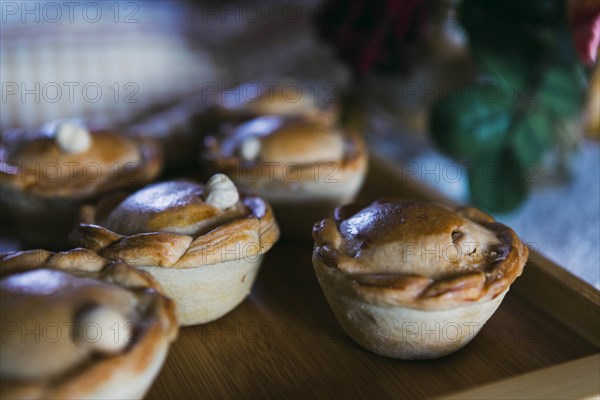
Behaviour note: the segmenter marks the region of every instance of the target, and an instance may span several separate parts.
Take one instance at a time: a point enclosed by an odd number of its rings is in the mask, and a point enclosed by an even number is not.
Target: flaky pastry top
[[[332,126],[321,122],[306,118],[274,116],[263,116],[251,120],[237,126],[224,135],[224,139],[221,143],[221,155],[227,157],[234,157],[249,138],[254,138],[259,140],[260,147],[255,157],[255,161],[275,163],[296,163],[301,164],[334,161],[340,161],[344,156],[344,136],[339,130]]]
[[[247,82],[236,87],[221,94],[218,104],[221,108],[234,112],[244,112],[255,116],[264,115],[297,115],[305,113],[317,112],[324,109],[315,99],[316,96],[307,88],[293,83],[272,85],[261,85],[257,83]]]
[[[150,232],[156,232],[179,233],[193,236],[197,236],[236,218],[244,216],[251,211],[241,202],[226,210],[222,210],[209,204],[203,200],[205,189],[203,185],[189,181],[181,180],[152,184],[126,197],[111,209],[101,208],[96,215],[96,223],[121,235],[132,235]]]
[[[490,216],[474,208],[467,208],[455,211],[424,202],[406,200],[384,199],[368,205],[353,204],[337,208],[334,216],[315,225],[313,232],[315,240],[315,256],[329,267],[341,273],[348,289],[375,303],[410,306],[416,308],[448,308],[465,303],[493,299],[511,284],[521,273],[528,254],[527,248],[510,228],[498,223]]]
[[[17,129],[3,133],[0,145],[0,178],[3,183],[17,190],[45,197],[83,198],[93,196],[116,188],[138,186],[149,181],[158,175],[162,167],[162,156],[159,146],[151,139],[130,138],[112,131],[91,131],[89,148],[76,152],[64,152],[51,133],[43,129],[32,131]]]
[[[222,209],[208,203],[206,186],[190,180],[178,180],[153,184],[129,195],[115,195],[105,196],[94,206],[84,206],[81,211],[81,223],[68,235],[74,244],[96,251],[103,256],[112,259],[122,259],[135,266],[158,266],[176,268],[188,268],[259,255],[269,250],[279,237],[279,230],[270,207],[264,200],[251,194],[239,193],[239,200],[229,207]]]
[[[290,182],[298,183],[316,181],[323,181],[333,176],[336,182],[342,182],[349,178],[366,171],[368,160],[368,153],[364,142],[359,134],[344,128],[333,122],[326,122],[303,116],[271,116],[254,118],[234,127],[225,127],[216,135],[206,137],[203,156],[205,170],[228,171],[238,171],[232,178],[245,186],[256,188],[282,185],[289,186]]]

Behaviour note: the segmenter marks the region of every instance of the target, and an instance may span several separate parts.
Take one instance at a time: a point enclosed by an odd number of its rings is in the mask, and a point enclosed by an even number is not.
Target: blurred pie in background
[[[21,238],[31,244],[57,248],[66,243],[66,235],[72,229],[80,205],[114,189],[141,186],[157,177],[161,171],[163,163],[161,150],[158,144],[152,140],[131,138],[114,131],[92,130],[83,122],[78,120],[57,120],[33,130],[16,129],[4,132],[0,146],[0,179],[2,183],[0,198],[10,209]]]
[[[290,116],[270,115],[254,118],[236,126],[223,126],[218,134],[207,138],[203,155],[203,168],[208,171],[214,170],[225,173],[241,187],[253,190],[272,204],[283,232],[287,234],[308,236],[314,222],[324,217],[337,206],[352,200],[359,190],[365,177],[368,161],[366,146],[360,134],[338,123],[331,118],[323,118],[321,113]]]

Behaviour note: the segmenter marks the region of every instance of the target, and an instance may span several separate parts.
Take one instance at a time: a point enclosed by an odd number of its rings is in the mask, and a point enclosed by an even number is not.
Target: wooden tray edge
[[[596,346],[600,348],[600,292],[586,282],[580,279],[537,252],[532,252],[524,274],[519,278],[518,283],[514,288],[519,294],[538,307],[542,309],[565,325],[569,327]]]
[[[573,398],[584,399],[600,397],[600,353],[590,356],[525,374],[497,382],[442,397],[442,399],[460,399],[464,400],[475,399],[560,399]]]

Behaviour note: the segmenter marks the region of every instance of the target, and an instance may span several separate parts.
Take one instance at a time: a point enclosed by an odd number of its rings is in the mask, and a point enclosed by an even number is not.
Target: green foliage
[[[542,107],[561,116],[572,116],[578,113],[583,105],[585,97],[586,87],[586,82],[581,69],[576,65],[570,66],[562,66],[549,68],[545,74],[539,89],[538,95]]]
[[[504,93],[498,100],[486,94],[486,86],[478,82],[478,84],[461,87],[455,99],[450,97],[441,100],[435,104],[431,112],[430,127],[430,132],[437,143],[444,151],[455,158],[471,160],[477,160],[500,152],[507,140],[507,133],[511,123],[510,104],[506,99]]]
[[[551,113],[543,111],[530,113],[517,121],[514,126],[510,135],[510,148],[517,161],[524,163],[536,163],[540,162],[544,153],[550,148],[552,141],[553,129]]]
[[[510,150],[506,150],[494,158],[490,158],[477,163],[469,169],[469,183],[470,193],[472,201],[480,207],[488,211],[503,212],[509,211],[519,205],[525,198],[528,192],[528,188],[525,180],[524,169],[514,156]]]
[[[545,153],[557,143],[566,143],[560,138],[565,134],[564,121],[577,115],[585,99],[586,85],[584,73],[578,63],[571,37],[566,25],[566,5],[564,0],[463,0],[460,10],[460,20],[470,40],[471,51],[482,72],[502,89],[503,95],[499,101],[490,101],[483,90],[475,90],[473,96],[464,96],[470,85],[461,89],[462,95],[457,99],[440,99],[434,106],[430,115],[430,132],[434,140],[443,151],[460,160],[470,161],[469,178],[472,202],[491,211],[507,211],[517,206],[527,195],[527,183],[523,175],[524,165],[542,162]],[[495,166],[500,173],[496,180],[489,175]],[[525,94],[524,98],[513,98],[514,93]],[[481,89],[483,84],[475,84]]]
[[[528,75],[529,70],[525,58],[520,56],[514,51],[508,51],[503,54],[496,52],[492,49],[486,48],[482,46],[478,46],[473,49],[473,55],[478,64],[503,86],[507,89],[524,87],[527,83]]]

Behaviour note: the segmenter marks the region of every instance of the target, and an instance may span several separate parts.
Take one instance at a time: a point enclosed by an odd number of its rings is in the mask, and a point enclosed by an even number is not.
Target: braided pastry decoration
[[[77,248],[64,252],[54,252],[38,249],[0,255],[0,277],[10,274],[18,273],[40,268],[48,268],[75,273],[92,274],[97,274],[100,279],[109,281],[122,287],[133,290],[144,289],[151,289],[160,293],[161,289],[155,280],[146,272],[135,269],[125,263],[115,262],[101,256],[92,250],[81,248]]]
[[[371,304],[394,306],[402,306],[425,310],[441,310],[474,303],[492,300],[501,294],[521,274],[528,255],[528,248],[522,243],[513,230],[502,224],[498,223],[490,216],[475,208],[466,208],[457,210],[455,216],[477,224],[486,229],[500,241],[479,249],[480,261],[443,274],[433,274],[409,272],[399,272],[396,264],[400,264],[401,255],[390,261],[391,265],[386,272],[371,271],[363,264],[362,255],[358,256],[341,232],[338,224],[347,217],[343,215],[346,211],[350,216],[360,209],[357,205],[348,205],[337,210],[335,221],[331,219],[325,220],[315,226],[313,233],[315,240],[314,260],[323,264],[333,273],[333,277],[339,289],[358,296]],[[456,227],[455,220],[445,221],[437,216],[423,222],[429,227],[443,235],[447,230],[448,238]],[[422,218],[421,210],[431,207],[435,211],[435,206],[417,202],[405,202],[404,204],[416,204],[419,208],[418,214],[411,215],[411,211],[405,212],[399,222],[401,224],[414,218]],[[363,248],[377,245],[359,234]]]
[[[240,203],[231,207],[233,214],[225,219],[224,223],[220,224],[218,219],[198,235],[183,233],[173,233],[174,228],[169,232],[160,231],[131,234],[119,234],[97,222],[98,213],[106,213],[105,206],[101,201],[98,206],[84,206],[81,211],[81,223],[69,234],[69,240],[74,244],[91,250],[108,259],[125,261],[133,266],[156,266],[179,269],[198,267],[233,260],[256,257],[263,254],[270,249],[279,237],[279,231],[270,206],[257,196],[240,193]],[[189,225],[200,224],[215,218],[215,209],[212,205],[203,204],[201,209],[186,210],[180,211],[181,207],[174,207],[156,215],[148,225],[165,227],[187,218]],[[223,189],[220,196],[207,195],[205,201],[228,206],[232,195]],[[188,215],[200,214],[195,220]]]

